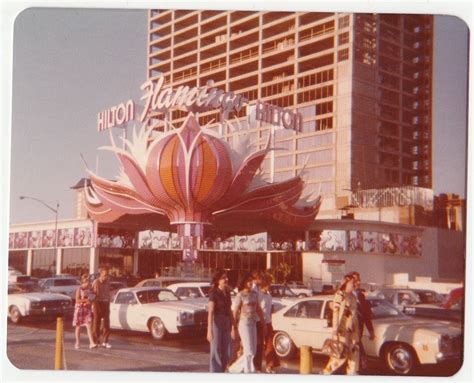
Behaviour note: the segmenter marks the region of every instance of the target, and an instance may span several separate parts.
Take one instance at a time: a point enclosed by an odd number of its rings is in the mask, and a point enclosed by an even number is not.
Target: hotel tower
[[[278,181],[290,178],[305,169],[306,194],[323,195],[323,205],[317,218],[336,218],[343,207],[351,203],[350,197],[354,192],[393,187],[418,193],[432,187],[432,79],[433,17],[421,15],[218,11],[166,10],[150,10],[149,15],[148,78],[152,80],[164,75],[166,87],[205,86],[209,80],[214,80],[214,87],[245,96],[250,102],[239,112],[230,114],[227,119],[248,129],[253,143],[262,146],[271,130],[273,137],[273,146],[283,149],[272,152],[262,169],[269,180]],[[302,114],[303,122],[301,132],[290,129],[276,129],[268,124],[252,120],[257,100]],[[230,141],[234,130],[229,126],[218,127],[219,110],[199,114],[200,124],[215,127]],[[185,112],[175,111],[166,116],[155,114],[152,123],[159,129],[166,129],[160,120],[169,119],[177,127],[184,121]]]

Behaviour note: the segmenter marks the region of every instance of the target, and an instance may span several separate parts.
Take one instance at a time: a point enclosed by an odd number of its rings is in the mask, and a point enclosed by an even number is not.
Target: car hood
[[[37,292],[33,293],[28,293],[12,294],[8,297],[15,297],[27,299],[31,301],[38,302],[43,301],[70,300],[68,296],[61,294],[44,293],[40,292]]]
[[[460,327],[450,322],[426,319],[409,318],[389,318],[375,319],[373,320],[374,326],[379,327],[387,328],[387,331],[396,330],[400,334],[403,332],[428,331],[442,335],[447,334],[451,335],[456,333],[460,333],[461,331]]]
[[[188,302],[188,300],[183,300],[181,301],[170,301],[151,303],[146,304],[147,307],[165,308],[169,310],[173,310],[178,312],[180,311],[193,312],[206,310],[203,304]]]

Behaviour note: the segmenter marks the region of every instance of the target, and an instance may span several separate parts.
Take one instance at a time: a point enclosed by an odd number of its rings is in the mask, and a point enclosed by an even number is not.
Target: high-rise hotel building
[[[274,147],[287,149],[271,152],[262,169],[270,180],[277,181],[292,177],[305,168],[306,192],[323,195],[323,204],[318,218],[333,218],[341,214],[338,210],[350,203],[349,197],[352,191],[393,187],[432,188],[432,145],[431,141],[433,16],[422,15],[219,11],[165,10],[150,10],[149,15],[148,78],[153,80],[162,74],[166,85],[175,88],[181,85],[202,86],[213,79],[216,87],[248,97],[249,106],[228,118],[233,121],[239,119],[242,126],[249,127],[252,107],[258,100],[301,113],[304,121],[301,131],[279,129],[274,132]],[[272,128],[266,123],[250,123],[251,141],[261,146]],[[220,120],[218,110],[198,114],[201,125]],[[184,120],[185,112],[174,111],[168,117],[176,127]],[[227,126],[222,133],[231,141],[233,130]]]

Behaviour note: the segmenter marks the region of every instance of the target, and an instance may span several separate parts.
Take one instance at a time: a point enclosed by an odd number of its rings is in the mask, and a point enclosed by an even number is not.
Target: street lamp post
[[[58,201],[56,201],[56,208],[54,208],[43,201],[37,198],[28,196],[20,196],[19,199],[21,200],[28,199],[36,201],[40,203],[47,208],[55,213],[55,229],[54,233],[55,237],[55,247],[54,245],[55,251],[55,255],[57,258],[58,240],[58,218],[59,206],[60,206]]]

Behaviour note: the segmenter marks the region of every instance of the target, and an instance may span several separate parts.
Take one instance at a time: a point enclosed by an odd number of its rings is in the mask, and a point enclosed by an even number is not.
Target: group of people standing
[[[262,371],[263,356],[267,373],[273,373],[280,364],[272,343],[273,330],[271,321],[272,311],[272,298],[269,291],[271,280],[269,275],[257,272],[244,274],[240,279],[238,285],[238,292],[233,302],[226,272],[218,269],[213,277],[211,290],[209,294],[209,306],[207,339],[210,343],[210,372],[236,372],[253,373]],[[332,305],[332,337],[344,345],[345,352],[338,357],[331,356],[322,374],[332,374],[344,366],[346,374],[351,375],[358,374],[367,367],[367,360],[365,351],[361,341],[364,327],[368,328],[370,341],[375,338],[370,307],[361,288],[361,280],[359,272],[352,272],[344,277],[335,295]]]
[[[241,372],[250,373],[262,371],[263,357],[265,357],[266,373],[273,373],[275,368],[279,366],[279,361],[273,348],[272,339],[273,330],[271,325],[272,303],[272,298],[269,291],[271,280],[267,274],[256,272],[252,274],[248,273],[241,276],[238,285],[238,292],[233,303],[231,297],[231,289],[228,284],[228,278],[226,272],[222,270],[217,270],[213,277],[211,290],[209,294],[209,309],[207,339],[210,343],[210,372]]]
[[[110,330],[110,295],[109,272],[108,267],[102,267],[99,272],[99,276],[91,285],[89,274],[83,274],[80,279],[81,284],[76,293],[75,309],[73,319],[73,327],[75,327],[75,348],[80,349],[80,333],[81,327],[86,327],[87,333],[89,340],[89,348],[95,348],[100,345],[105,348],[112,348],[108,341]]]

